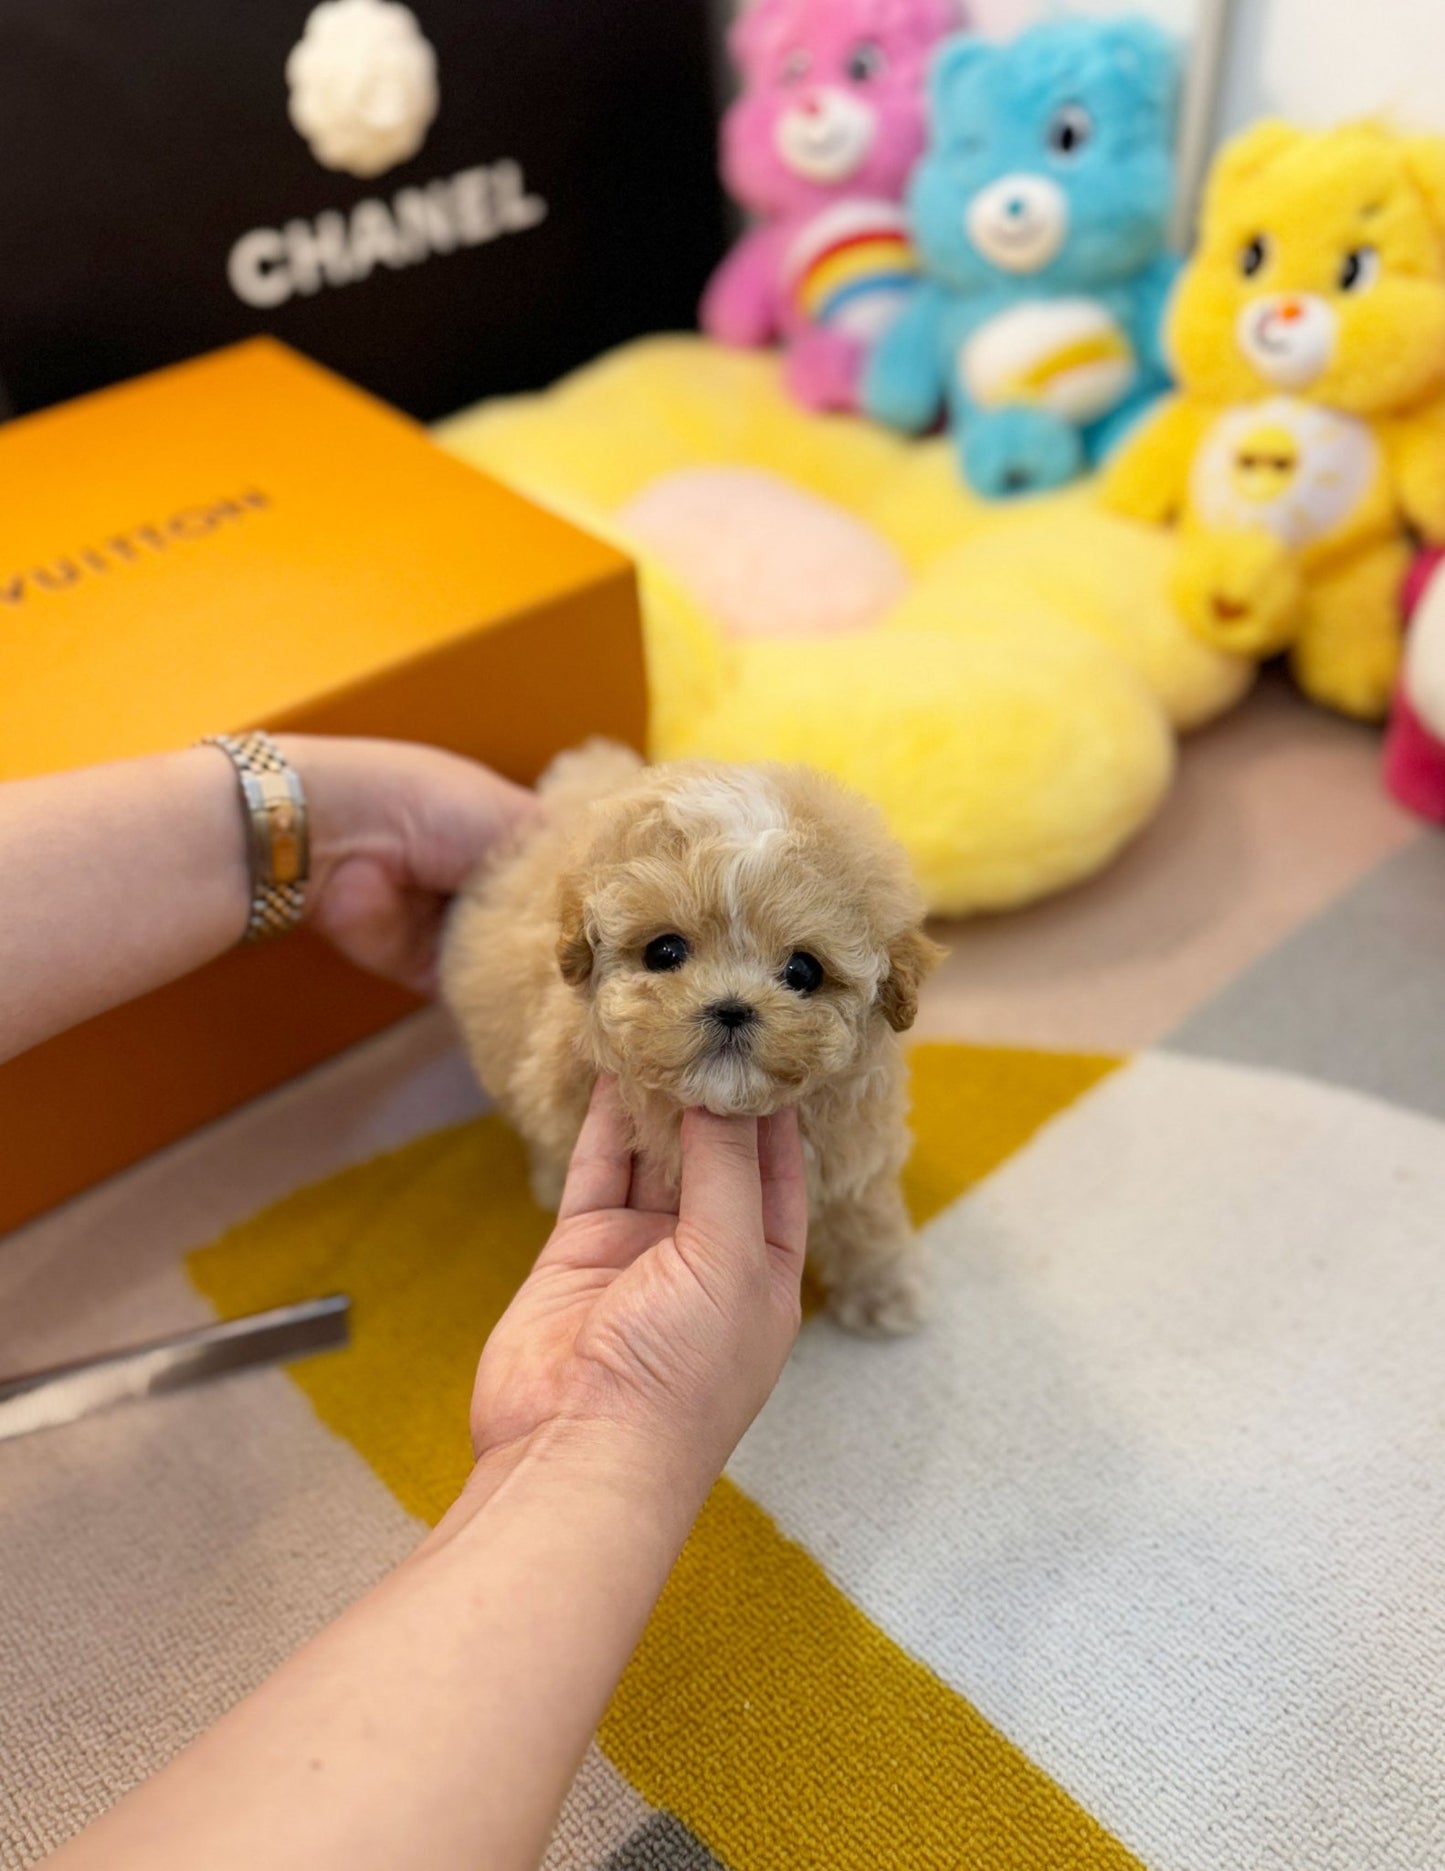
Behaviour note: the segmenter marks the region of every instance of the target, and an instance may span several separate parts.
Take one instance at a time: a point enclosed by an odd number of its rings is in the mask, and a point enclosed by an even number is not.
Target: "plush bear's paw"
[[[1306,634],[1295,649],[1291,662],[1300,687],[1313,701],[1338,713],[1371,722],[1385,719],[1398,676],[1399,654],[1397,642],[1376,637],[1356,643],[1314,644]]]
[[[880,1259],[856,1270],[830,1287],[827,1298],[827,1311],[844,1329],[867,1336],[903,1336],[918,1330],[924,1319],[923,1274],[916,1255],[911,1253],[895,1259]]]
[[[930,357],[920,359],[907,347],[890,341],[892,334],[887,332],[866,354],[859,374],[858,408],[874,421],[907,434],[921,434],[936,424],[940,411],[940,392]]]
[[[1098,485],[1100,501],[1106,510],[1152,525],[1161,526],[1173,524],[1179,517],[1180,502],[1164,463],[1153,448],[1138,441],[1124,444],[1103,464]]]
[[[1288,648],[1298,633],[1304,602],[1304,586],[1297,556],[1263,528],[1199,533],[1181,542],[1171,586],[1176,605],[1195,634],[1213,647],[1246,658],[1263,659]]]
[[[723,261],[707,285],[699,310],[699,323],[704,333],[717,343],[738,348],[757,348],[768,344],[775,333],[775,303],[770,263],[754,242],[744,239]]]
[[[1085,465],[1085,451],[1079,431],[1045,410],[1023,407],[1014,407],[968,418],[962,435],[961,455],[965,477],[976,492],[988,498],[1002,499],[1061,487],[1079,476]]]
[[[839,332],[816,327],[799,335],[789,346],[785,367],[785,380],[792,395],[807,408],[823,411],[854,411],[859,405],[863,352],[858,342]]]

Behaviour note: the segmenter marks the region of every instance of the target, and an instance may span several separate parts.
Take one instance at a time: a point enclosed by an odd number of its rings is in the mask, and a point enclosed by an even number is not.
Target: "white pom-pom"
[[[439,106],[435,56],[410,9],[392,0],[325,0],[310,13],[302,37],[288,56],[289,116],[321,165],[358,176],[374,176],[412,157],[421,147]]]
[[[1445,565],[1429,584],[1413,617],[1406,641],[1404,680],[1405,693],[1422,722],[1436,738],[1445,741]]]

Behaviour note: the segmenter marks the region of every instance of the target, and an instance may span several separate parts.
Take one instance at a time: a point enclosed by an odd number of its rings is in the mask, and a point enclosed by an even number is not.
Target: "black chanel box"
[[[262,331],[272,333],[420,418],[437,417],[486,394],[538,386],[627,336],[692,323],[698,293],[724,242],[723,207],[714,171],[715,67],[710,0],[355,0],[243,0],[4,0],[0,14],[0,376],[12,411],[27,411]]]

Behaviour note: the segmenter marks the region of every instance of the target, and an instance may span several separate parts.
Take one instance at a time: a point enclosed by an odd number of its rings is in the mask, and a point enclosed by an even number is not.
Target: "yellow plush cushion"
[[[952,915],[1019,905],[1095,871],[1148,819],[1167,789],[1173,766],[1173,737],[1161,712],[1130,672],[1079,633],[1043,615],[1028,621],[1028,655],[1019,655],[1018,618],[990,617],[965,639],[903,629],[839,637],[797,656],[785,641],[756,645],[741,659],[736,681],[667,753],[800,761],[831,771],[878,802],[908,849],[933,909]]]
[[[916,600],[925,593],[939,628],[970,628],[970,619],[1025,594],[1120,656],[1143,678],[1175,728],[1184,732],[1206,723],[1238,701],[1252,683],[1252,671],[1244,661],[1203,644],[1186,628],[1170,593],[1175,561],[1174,543],[1168,534],[1102,510],[1092,489],[1086,486],[1023,508],[1012,507],[931,562],[915,591]],[[968,592],[969,608],[964,620],[947,594]],[[952,624],[941,615],[947,604]]]
[[[621,348],[541,394],[485,404],[438,427],[443,445],[624,545],[640,561],[649,662],[652,754],[808,760],[877,798],[911,853],[934,910],[951,915],[1012,906],[1066,886],[1098,868],[1154,813],[1173,772],[1173,727],[1194,726],[1231,704],[1248,684],[1248,667],[1194,642],[1176,621],[1165,591],[1167,552],[1151,530],[1103,513],[1079,491],[1000,509],[962,489],[943,441],[911,442],[852,418],[816,416],[790,402],[771,357],[723,350],[695,337],[660,337]],[[779,553],[799,550],[787,530],[825,502],[810,550],[850,538],[886,602],[871,626],[824,635],[759,637],[729,626],[726,554],[758,553],[758,501],[741,476],[733,528],[720,523],[714,559],[702,565],[696,538],[669,554],[655,529],[658,515],[681,515],[696,536],[700,478],[718,469],[701,493],[714,500],[737,469],[789,482],[807,500],[779,501]],[[901,594],[878,568],[902,564]]]
[[[700,338],[677,335],[642,340],[615,350],[539,394],[486,402],[438,426],[438,439],[464,457],[495,471],[502,462],[513,483],[578,508],[613,513],[650,482],[682,466],[747,464],[767,468],[865,517],[910,459],[908,440],[853,417],[821,418],[789,400],[770,355],[724,349]]]

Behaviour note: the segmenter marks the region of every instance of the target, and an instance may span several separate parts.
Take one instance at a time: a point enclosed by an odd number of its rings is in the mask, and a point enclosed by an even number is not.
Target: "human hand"
[[[303,920],[358,965],[425,994],[434,990],[439,935],[448,901],[491,849],[511,840],[539,810],[535,795],[470,760],[429,746],[381,740],[282,735],[276,740],[301,779],[307,798],[311,837],[311,871]]]
[[[643,1162],[634,1162],[615,1082],[600,1079],[571,1163],[556,1227],[533,1270],[487,1342],[479,1365],[472,1407],[472,1434],[477,1457],[559,1431],[617,1430],[641,1459],[696,1493],[694,1511],[776,1382],[798,1331],[807,1221],[806,1183],[795,1111],[759,1120],[688,1111],[683,1118],[681,1191],[671,1189]]]

